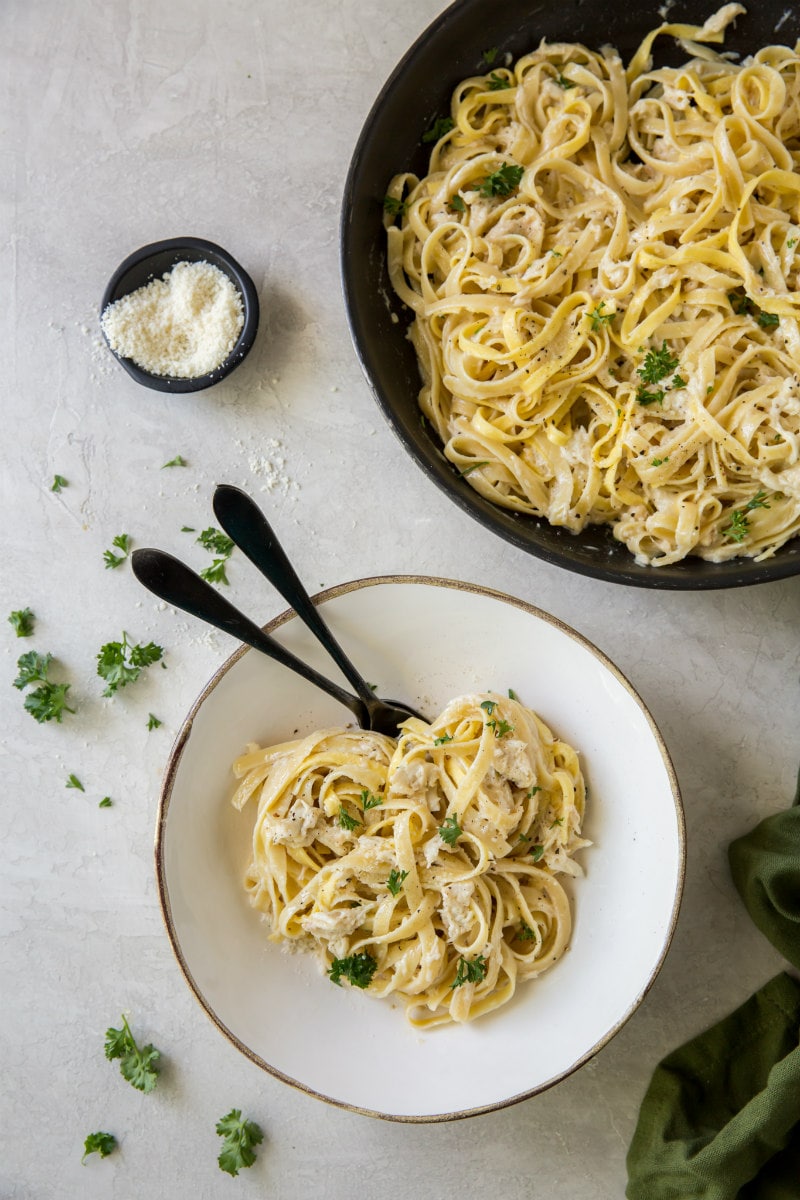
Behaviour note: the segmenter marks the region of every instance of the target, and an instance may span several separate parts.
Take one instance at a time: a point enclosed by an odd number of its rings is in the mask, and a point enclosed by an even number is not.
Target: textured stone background
[[[406,456],[374,404],[349,339],[338,277],[338,214],[345,172],[361,123],[390,69],[442,6],[437,0],[325,0],[171,0],[6,1],[0,8],[0,272],[6,295],[0,308],[3,540],[0,615],[29,604],[39,619],[32,643],[0,632],[3,788],[0,792],[0,1195],[6,1200],[218,1196],[224,1191],[293,1199],[402,1196],[447,1200],[488,1192],[503,1200],[615,1200],[623,1194],[625,1152],[651,1069],[662,1054],[750,995],[781,963],[749,923],[727,877],[727,841],[790,800],[798,761],[798,584],[794,581],[719,594],[658,594],[573,577],[497,540],[444,498]],[[474,581],[517,595],[557,615],[599,645],[632,681],[662,729],[682,784],[689,840],[688,879],[675,941],[657,982],[634,1018],[589,1066],[544,1095],[491,1115],[439,1126],[398,1126],[350,1114],[293,1091],[245,1060],[205,1018],[184,984],[162,928],[151,859],[160,774],[184,711],[233,645],[152,600],[125,568],[104,571],[101,555],[118,532],[206,560],[178,529],[211,524],[210,492],[218,481],[238,483],[264,502],[311,590],[366,575],[416,572]],[[100,342],[96,311],[107,277],[125,255],[146,241],[188,233],[221,242],[249,268],[261,293],[263,314],[256,348],[231,379],[194,400],[139,389],[114,363]],[[31,647],[55,653],[80,708],[63,726],[35,725],[12,686],[17,655]],[[169,665],[111,701],[101,699],[93,656],[123,631],[165,645]],[[150,1097],[126,1087],[102,1052],[103,1033],[122,1013],[166,1055],[162,1083]],[[260,1121],[267,1137],[256,1166],[232,1184],[217,1171],[214,1121],[235,1104]],[[284,607],[240,556],[230,565],[231,598],[265,621]],[[117,1131],[121,1150],[112,1158],[80,1164],[83,1138],[93,1128]],[[63,787],[71,770],[85,782],[86,794]],[[61,495],[48,490],[55,471],[70,481]],[[188,459],[188,469],[160,470],[177,453]],[[165,723],[147,733],[150,710]]]

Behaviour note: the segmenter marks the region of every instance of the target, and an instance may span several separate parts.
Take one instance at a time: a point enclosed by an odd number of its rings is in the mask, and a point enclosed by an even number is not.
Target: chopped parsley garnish
[[[148,714],[147,728],[149,732],[161,726],[162,722],[159,718],[156,717],[153,713]]]
[[[406,201],[392,196],[386,195],[383,201],[383,207],[384,211],[393,216],[398,217],[405,215],[407,205]]]
[[[450,116],[445,116],[436,118],[433,124],[422,136],[421,141],[425,143],[437,142],[455,127],[455,122]]]
[[[792,249],[797,243],[797,238],[789,238],[786,243],[787,248]]]
[[[487,700],[480,703],[480,707],[485,710],[491,716],[496,706],[496,702],[494,701]]]
[[[542,790],[541,786],[535,785],[531,787],[526,795],[526,799],[530,799],[535,795]]]
[[[500,75],[498,72],[492,72],[489,77],[488,82],[488,90],[496,91],[510,88],[514,86],[513,81],[509,80],[507,76]]]
[[[438,833],[442,841],[449,846],[453,847],[463,832],[459,824],[457,814],[452,814],[445,819],[442,826],[438,827]]]
[[[556,81],[562,89],[567,90],[575,88],[577,85],[568,79],[561,73],[556,76]]]
[[[599,331],[604,325],[612,320],[616,314],[612,311],[603,312],[605,301],[601,300],[595,308],[587,314],[591,322],[591,327],[593,331]]]
[[[759,314],[757,321],[758,325],[763,328],[773,328],[778,326],[780,322],[780,318],[777,314],[761,311]]]
[[[653,458],[651,464],[653,467],[657,467],[666,463],[669,461],[669,456],[662,458]]]
[[[55,474],[50,488],[51,492],[59,493],[65,487],[69,486],[66,478],[59,474]]]
[[[462,197],[457,193],[452,196],[448,202],[450,208],[454,210],[462,213],[466,211],[466,205]]]
[[[203,568],[199,573],[201,578],[211,583],[221,583],[229,586],[229,581],[226,572],[226,558],[215,558],[212,562],[210,566]]]
[[[196,532],[195,527],[191,527],[187,525],[183,525],[181,528],[181,532]]]
[[[390,872],[387,882],[387,887],[393,896],[397,896],[402,888],[404,882],[408,875],[408,871],[399,871],[394,867]]]
[[[459,475],[465,477],[475,470],[490,465],[490,460],[481,460],[468,465],[466,468],[459,470]]]
[[[338,816],[338,824],[344,829],[352,832],[357,826],[362,824],[360,819],[352,816],[340,805]]]
[[[462,986],[466,983],[478,983],[484,979],[487,971],[487,965],[483,955],[477,955],[474,959],[468,960],[462,956],[459,958],[454,981],[451,985],[451,989]]]
[[[727,298],[735,315],[744,315],[752,311],[753,307],[753,303],[748,295],[732,291],[727,294]]]
[[[665,393],[662,389],[657,389],[649,392],[644,385],[640,385],[637,390],[636,397],[637,402],[646,407],[656,402],[662,403]]]
[[[201,532],[195,541],[215,555],[226,558],[230,556],[234,547],[234,542],[227,535],[213,527],[209,527]]]
[[[121,555],[117,555],[111,550],[106,550],[103,556],[106,568],[116,568],[124,562],[128,555],[130,547],[130,540],[129,535],[123,533],[113,538],[112,545],[123,552]]]
[[[53,656],[49,653],[43,655],[31,650],[19,658],[17,662],[18,675],[13,685],[20,690],[36,682],[40,685],[25,696],[24,707],[40,724],[53,719],[61,723],[64,712],[75,713],[67,704],[67,694],[70,689],[70,684],[57,684],[49,680],[48,675]]]
[[[501,738],[514,731],[514,726],[508,722],[501,719],[499,722],[493,719],[486,722],[486,726],[493,729],[495,738]]]
[[[65,783],[66,788],[70,788],[80,790],[81,792],[85,792],[84,786],[74,773],[71,773],[68,777],[66,784]]]
[[[112,806],[113,802],[110,796],[104,796],[98,804],[98,808],[107,808]]]
[[[21,610],[16,610],[11,612],[8,619],[14,629],[15,633],[18,638],[23,638],[32,636],[34,629],[34,615],[31,609],[27,607]]]
[[[160,1057],[160,1053],[151,1043],[139,1049],[126,1019],[123,1015],[123,1029],[109,1028],[106,1033],[105,1053],[108,1060],[120,1059],[120,1073],[132,1086],[145,1093],[151,1092],[157,1084],[158,1075],[155,1063]]]
[[[346,978],[353,986],[363,989],[368,987],[377,968],[377,961],[369,951],[362,952],[343,958],[334,958],[328,973],[329,977],[333,983],[341,986],[340,982],[342,977]]]
[[[448,734],[444,734],[434,739],[433,746],[442,745],[452,741],[453,739],[452,735]]]
[[[482,57],[486,65],[489,66],[493,65],[499,52],[499,47],[493,47],[482,52]]]
[[[362,809],[365,812],[375,807],[382,805],[383,801],[383,797],[369,792],[369,789],[363,789],[360,794],[360,801]]]
[[[84,1145],[84,1153],[81,1160],[84,1164],[87,1156],[93,1153],[99,1153],[101,1158],[105,1158],[113,1152],[117,1145],[116,1137],[112,1134],[107,1132],[98,1131],[90,1134],[86,1137]]]
[[[684,389],[687,385],[687,381],[682,378],[679,374],[676,374],[671,381],[670,387],[676,390]]]
[[[509,196],[514,189],[518,187],[524,172],[523,167],[512,164],[508,164],[504,162],[498,170],[485,177],[479,185],[479,192],[485,197],[502,196]]]
[[[535,932],[530,925],[529,925],[523,920],[520,925],[519,931],[517,935],[520,940],[527,941],[534,940],[536,936]]]
[[[642,366],[638,368],[638,373],[646,384],[656,383],[675,371],[679,363],[679,359],[671,355],[664,339],[661,349],[652,349],[648,350]]]
[[[240,1169],[251,1167],[257,1158],[253,1148],[264,1140],[262,1130],[255,1122],[242,1118],[241,1109],[232,1109],[229,1113],[218,1121],[215,1127],[217,1134],[223,1138],[223,1146],[218,1158],[219,1168],[232,1176],[237,1176]]]
[[[176,467],[184,467],[188,465],[186,460],[179,454],[174,457],[174,458],[163,464],[161,469]]]
[[[540,844],[536,844],[530,848],[529,852],[533,861],[537,862],[544,856],[544,846]]]
[[[142,645],[131,645],[127,638],[127,634],[123,632],[122,642],[110,642],[103,645],[97,657],[97,673],[107,684],[103,696],[111,696],[120,688],[137,681],[143,669],[162,659],[163,655],[162,647],[152,642]]]
[[[765,500],[766,493],[761,489],[757,494],[748,501],[746,505],[732,512],[729,525],[722,530],[722,535],[738,543],[743,541],[747,535],[749,528],[749,512],[757,508],[770,509],[770,504]]]
[[[519,700],[518,696],[512,688],[509,688],[507,694],[508,694],[508,698],[515,701]]]

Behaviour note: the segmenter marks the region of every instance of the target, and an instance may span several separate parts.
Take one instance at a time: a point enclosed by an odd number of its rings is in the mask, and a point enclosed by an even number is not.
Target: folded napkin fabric
[[[800,1200],[800,982],[783,972],[768,982],[734,1012],[666,1057],[657,1067],[645,1095],[628,1155],[628,1200]],[[768,818],[728,848],[733,880],[754,923],[792,964],[800,969],[800,807],[794,807]]]

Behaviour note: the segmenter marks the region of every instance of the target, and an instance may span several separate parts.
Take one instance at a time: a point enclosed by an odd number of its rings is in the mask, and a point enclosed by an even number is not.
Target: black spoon
[[[174,556],[155,548],[141,548],[133,551],[131,557],[132,570],[138,581],[160,598],[244,642],[287,667],[330,695],[348,708],[362,728],[371,728],[367,707],[360,699],[326,678],[294,655],[239,611],[214,588]],[[397,721],[392,732],[397,734]]]
[[[369,728],[392,736],[396,735],[398,725],[410,716],[419,717],[419,713],[398,701],[385,701],[378,698],[345,653],[317,609],[296,573],[278,539],[261,510],[244,491],[231,485],[217,485],[213,498],[213,510],[224,531],[274,586],[328,652],[357,693],[368,714]]]

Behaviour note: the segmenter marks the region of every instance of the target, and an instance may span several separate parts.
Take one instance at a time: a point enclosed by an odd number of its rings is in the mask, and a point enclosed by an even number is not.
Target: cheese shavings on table
[[[568,945],[572,925],[569,898],[558,877],[583,874],[573,855],[588,844],[581,836],[586,790],[576,751],[553,735],[541,719],[517,700],[491,693],[465,696],[451,702],[433,724],[412,717],[401,726],[398,740],[366,730],[327,729],[264,750],[254,745],[232,765],[239,782],[232,803],[240,810],[252,799],[257,803],[251,858],[243,879],[252,905],[265,916],[271,940],[316,952],[334,984],[345,982],[378,997],[397,995],[405,1003],[408,1020],[417,1027],[469,1021],[510,1001],[518,983],[535,977],[555,964]]]
[[[223,363],[234,347],[244,324],[243,304],[238,289],[224,272],[206,261],[177,263],[168,273],[108,306],[102,314],[101,324],[111,349],[120,356],[128,358],[150,374],[178,378],[197,378],[213,371]]]
[[[668,565],[693,555],[715,562],[741,556],[768,558],[800,529],[800,52],[769,45],[739,64],[712,48],[744,8],[728,3],[701,26],[666,22],[648,34],[626,68],[613,48],[545,42],[517,62],[462,81],[452,95],[449,115],[437,121],[427,175],[398,174],[391,180],[384,206],[389,272],[395,293],[414,313],[410,332],[423,380],[418,402],[457,471],[488,501],[575,532],[605,523],[641,564]],[[682,66],[653,68],[652,47],[658,36],[674,37],[688,56]]]

